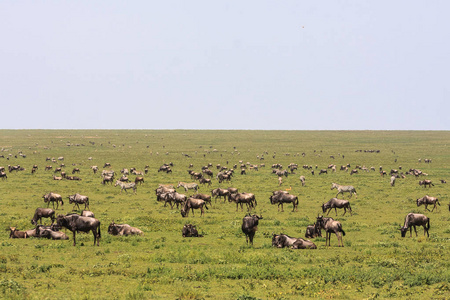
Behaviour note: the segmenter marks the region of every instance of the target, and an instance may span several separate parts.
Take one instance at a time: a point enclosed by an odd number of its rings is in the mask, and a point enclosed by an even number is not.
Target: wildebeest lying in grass
[[[340,208],[338,209],[344,208],[344,216],[348,208],[352,216],[352,212],[350,204],[348,200],[343,200],[335,198],[332,198],[327,202],[322,205],[322,209],[324,214],[328,208],[328,211],[327,216],[334,207],[337,217],[337,208]]]
[[[62,207],[64,203],[62,199],[62,196],[58,194],[51,192],[47,194],[43,195],[44,203],[46,203],[49,205],[47,206],[48,208],[51,201],[54,209],[54,204],[56,201],[57,206],[56,209],[58,209],[59,205],[60,202]]]
[[[436,203],[437,204],[440,206],[439,200],[435,197],[430,197],[432,196],[425,195],[425,196],[416,200],[417,204],[417,206],[419,206],[423,204],[425,205],[425,209],[429,211],[431,211],[426,207],[429,205],[433,205],[433,210],[432,208],[431,213],[436,207],[436,211],[437,209]]]
[[[278,204],[278,211],[280,211],[280,205],[282,210],[281,211],[284,211],[283,204],[286,203],[292,203],[293,205],[293,212],[297,210],[298,204],[299,203],[298,196],[292,195],[285,191],[278,190],[280,191],[275,191],[272,193],[274,194],[269,197],[271,204]]]
[[[15,227],[10,227],[10,238],[28,238],[28,236],[26,232],[24,231],[20,231]]]
[[[113,220],[112,222],[108,228],[108,233],[112,235],[117,235],[121,236],[126,235],[124,236],[133,235],[142,235],[143,233],[140,229],[131,226],[127,224],[115,224]]]
[[[201,211],[201,217],[204,213],[204,209],[203,208],[204,206],[207,210],[208,208],[205,201],[201,199],[189,198],[189,199],[185,201],[185,205],[184,206],[181,210],[181,213],[182,217],[187,217],[191,208],[193,216],[194,214],[194,209],[200,209]]]
[[[91,211],[84,210],[79,214],[82,216],[86,217],[90,217],[94,218],[95,216],[93,212]]]
[[[241,228],[246,237],[247,244],[248,244],[250,239],[250,244],[253,245],[253,240],[255,233],[256,233],[258,224],[260,219],[264,219],[262,218],[264,217],[256,215],[247,215],[243,218],[243,222]]]
[[[56,231],[53,226],[47,227],[48,226],[37,225],[35,233],[35,237],[41,238],[45,238],[55,240],[68,240],[69,238],[66,234],[60,231]]]
[[[31,224],[36,225],[39,220],[41,225],[42,223],[42,218],[51,218],[51,224],[53,224],[55,220],[55,212],[53,209],[47,208],[37,208],[35,211],[35,213],[31,221]]]
[[[272,240],[272,246],[279,248],[290,247],[288,248],[297,249],[317,249],[317,246],[312,242],[308,240],[305,240],[301,238],[296,238],[283,234],[278,235],[274,234]]]
[[[326,232],[326,244],[327,246],[331,246],[330,242],[331,234],[331,233],[335,233],[337,237],[338,241],[338,247],[342,246],[343,247],[344,247],[343,243],[342,236],[345,236],[345,232],[342,228],[342,226],[340,222],[328,217],[318,216],[316,222],[318,227],[325,230]]]
[[[322,237],[320,226],[319,228],[315,222],[313,225],[308,225],[306,229],[305,237],[308,238]]]
[[[410,213],[406,216],[404,226],[400,229],[402,238],[403,236],[404,238],[409,227],[410,231],[410,237],[412,237],[412,228],[413,226],[417,237],[417,233],[416,226],[423,226],[424,228],[424,234],[425,236],[425,232],[429,238],[430,219],[424,215],[422,214],[418,214]]]
[[[88,217],[84,217],[77,214],[69,214],[65,216],[63,215],[58,215],[57,220],[57,225],[61,227],[65,227],[73,232],[73,238],[74,242],[73,245],[76,246],[76,232],[86,232],[92,231],[94,238],[94,247],[97,240],[97,246],[99,246],[99,240],[101,236],[100,225],[100,221],[97,219]]]
[[[182,232],[182,236],[185,237],[202,237],[202,235],[199,235],[195,225],[189,224],[185,224],[183,227]]]

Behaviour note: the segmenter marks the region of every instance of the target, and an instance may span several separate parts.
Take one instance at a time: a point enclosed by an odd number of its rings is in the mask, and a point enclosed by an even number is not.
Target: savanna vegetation
[[[0,299],[256,299],[343,298],[349,299],[390,298],[413,299],[423,298],[446,299],[450,297],[450,270],[449,255],[450,237],[449,186],[439,180],[450,180],[450,131],[212,131],[120,130],[0,130],[0,165],[6,168],[7,180],[0,179],[0,283]],[[156,202],[155,190],[159,184],[176,184],[180,181],[192,182],[187,170],[201,171],[201,166],[212,164],[214,174],[211,187],[200,185],[200,192],[209,194],[216,187],[236,187],[242,192],[254,193],[258,204],[252,212],[261,215],[253,246],[247,245],[241,229],[242,220],[248,211],[236,210],[236,204],[221,200],[213,201],[202,218],[198,212],[183,219],[178,209]],[[72,233],[66,230],[70,240],[26,239],[9,239],[9,227],[16,227],[21,230],[32,229],[31,219],[37,207],[47,207],[41,196],[49,192],[61,194],[65,203],[55,213],[64,215],[73,211],[67,197],[76,193],[89,196],[90,208],[101,223],[100,247],[94,246],[92,234],[77,233],[77,246],[72,246]],[[341,222],[346,234],[343,238],[344,247],[338,247],[336,235],[331,235],[331,246],[325,246],[325,236],[311,239],[317,246],[317,250],[298,250],[272,247],[272,233],[281,233],[304,238],[306,226],[314,223],[318,215],[323,213],[320,206],[338,193],[330,188],[333,182],[356,187],[358,197],[338,196],[350,200],[353,214],[331,211],[329,216]],[[137,194],[121,192],[119,187],[102,183],[100,174],[107,161],[119,177],[121,168],[136,168],[139,172],[149,165],[144,184],[137,186]],[[418,236],[402,238],[399,230],[409,212],[425,214],[430,218],[430,237],[424,236],[422,227],[417,228]],[[219,184],[216,178],[218,164],[231,168],[240,161],[256,165],[266,164],[257,171],[248,169],[245,176],[237,169],[231,181]],[[292,212],[292,204],[285,205],[283,213],[269,203],[269,196],[280,188],[300,197],[298,211]],[[112,221],[137,227],[145,233],[140,236],[112,236],[107,233],[108,226]],[[399,177],[392,188],[389,175],[382,177],[379,171],[380,166],[388,173],[393,168],[405,173],[411,168],[419,169],[428,175]],[[280,187],[271,167],[275,163],[281,163],[285,170],[290,163],[298,163],[298,170],[284,178]],[[54,170],[62,163],[66,164],[62,169],[70,176],[74,167],[79,168],[81,181],[53,180]],[[441,205],[433,212],[426,211],[424,206],[417,207],[415,200],[427,194],[438,198]],[[194,224],[203,237],[183,239],[181,231],[186,223]],[[172,173],[158,172],[160,165],[172,162]],[[326,169],[331,164],[337,165],[337,171],[319,175],[319,169]],[[432,180],[434,186],[424,188],[417,183],[424,179]],[[357,165],[367,167],[369,171],[359,170],[357,174],[349,175]],[[8,172],[8,166],[20,165],[25,170]],[[349,171],[339,171],[340,165],[351,164]],[[312,166],[315,173],[302,168],[303,164]],[[305,187],[299,180],[300,175],[307,177]],[[96,164],[101,172],[94,174],[91,169]],[[36,173],[31,173],[33,164],[39,165]],[[44,171],[46,165],[52,165],[52,170]]]

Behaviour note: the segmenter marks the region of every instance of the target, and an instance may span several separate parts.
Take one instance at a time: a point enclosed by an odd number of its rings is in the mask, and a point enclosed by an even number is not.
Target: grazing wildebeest
[[[431,180],[421,180],[423,181],[419,181],[419,185],[421,186],[423,185],[426,189],[427,184],[431,189],[431,186],[435,186],[434,185]]]
[[[253,240],[255,233],[256,233],[258,224],[260,219],[264,219],[262,218],[264,217],[256,215],[247,215],[243,218],[243,222],[241,228],[246,237],[247,244],[248,244],[250,239],[250,244],[253,245]]]
[[[194,189],[197,193],[199,187],[197,183],[192,183],[178,182],[177,188],[182,187],[184,188],[186,192],[190,189]]]
[[[358,172],[358,170],[356,169],[352,169],[350,173],[350,175],[357,174]]]
[[[402,238],[403,236],[404,238],[409,227],[410,231],[410,237],[412,237],[412,228],[413,226],[417,237],[417,233],[416,226],[423,226],[424,228],[424,234],[425,236],[425,232],[429,238],[430,219],[424,215],[422,214],[418,214],[410,213],[406,216],[404,226],[400,229]]]
[[[319,175],[324,174],[328,174],[327,169],[322,169],[319,171]]]
[[[303,176],[300,176],[300,180],[302,184],[302,186],[305,186],[305,176],[301,175]]]
[[[124,183],[118,180],[117,180],[114,186],[116,187],[118,185],[121,187],[120,194],[124,189],[127,194],[127,189],[133,189],[134,193],[137,194],[136,190],[137,190],[135,182],[128,183]]]
[[[189,198],[189,199],[185,201],[185,204],[181,211],[181,215],[184,217],[187,217],[189,213],[189,209],[193,210],[192,211],[193,216],[194,214],[194,209],[200,209],[201,211],[201,217],[204,213],[204,209],[203,208],[204,206],[207,210],[208,208],[205,201],[201,199]]]
[[[189,224],[185,224],[183,227],[182,232],[182,236],[185,237],[201,237],[201,235],[199,235],[195,225]]]
[[[49,205],[47,206],[48,208],[51,201],[54,209],[54,204],[56,201],[57,206],[56,208],[57,210],[59,206],[59,202],[61,202],[61,206],[63,206],[64,202],[63,204],[62,196],[58,194],[51,192],[47,194],[43,195],[44,203],[46,203]]]
[[[357,198],[356,190],[353,186],[349,186],[341,185],[334,183],[332,183],[332,185],[331,190],[336,189],[338,190],[338,194],[337,192],[336,197],[341,193],[344,194],[344,192],[349,192],[350,194],[350,199],[354,193],[355,194],[355,198]]]
[[[83,204],[85,205],[85,209],[89,209],[89,200],[88,196],[81,195],[77,193],[76,194],[68,196],[69,202],[69,204],[75,203],[73,210],[75,210],[75,207],[78,207],[79,210],[79,207],[80,209],[79,204]]]
[[[58,215],[57,220],[57,225],[60,227],[64,227],[68,229],[73,232],[73,239],[74,241],[73,246],[77,245],[76,244],[76,232],[86,232],[92,231],[94,238],[94,247],[97,240],[97,246],[99,246],[99,240],[101,236],[100,226],[100,222],[98,219],[89,217],[84,217],[77,214],[69,214],[65,216],[63,215]]]
[[[53,224],[55,220],[55,212],[53,209],[47,208],[37,208],[35,211],[35,213],[31,221],[31,224],[36,225],[39,220],[41,225],[42,223],[42,218],[50,218],[51,220],[51,224]]]
[[[103,168],[107,167],[111,167],[111,164],[109,163],[105,163],[103,167]]]
[[[242,211],[243,209],[243,204],[246,204],[247,206],[248,211],[250,211],[252,207],[256,207],[257,203],[255,196],[253,193],[247,193],[243,192],[245,193],[230,194],[229,197],[229,202],[233,201],[234,202],[236,203],[236,211],[238,211],[238,206],[240,203],[241,209]]]
[[[7,174],[4,172],[0,172],[0,178],[1,176],[2,180],[6,180],[7,178]]]
[[[305,237],[308,238],[313,238],[318,237],[316,236],[322,237],[321,230],[317,225],[315,222],[313,225],[308,225],[306,229]]]
[[[343,216],[344,216],[348,208],[352,216],[352,212],[350,204],[348,200],[343,200],[335,198],[332,198],[327,202],[322,205],[322,209],[324,214],[328,208],[328,211],[327,216],[334,207],[337,217],[337,208],[342,209],[340,208],[344,208],[344,211]]]
[[[135,184],[139,184],[137,183],[141,184],[144,183],[144,177],[140,176],[137,176],[135,179]]]
[[[82,216],[86,217],[90,217],[94,218],[95,216],[93,212],[92,211],[82,210],[83,211],[79,214]]]
[[[98,170],[98,166],[91,166],[91,170],[92,169],[94,174],[96,174],[96,173]]]
[[[230,191],[229,193],[228,189],[216,188],[211,191],[212,196],[215,197],[216,202],[218,197],[219,198],[224,197],[224,201],[225,201],[227,196],[229,197],[230,195]]]
[[[142,235],[143,233],[140,229],[131,226],[127,224],[115,224],[113,220],[112,222],[108,228],[108,233],[112,235],[117,235],[121,236],[126,235],[124,236],[133,235]]]
[[[317,249],[317,246],[309,240],[305,240],[301,238],[297,238],[291,237],[285,234],[282,234],[278,235],[274,234],[272,240],[272,246],[279,248],[289,247],[293,249]]]
[[[72,170],[72,174],[79,173],[80,173],[80,169],[79,168],[75,168]]]
[[[390,183],[392,187],[393,186],[395,185],[395,181],[397,177],[394,175],[392,175],[390,179]]]
[[[437,204],[440,206],[439,200],[435,197],[430,197],[432,196],[425,195],[425,196],[416,200],[417,204],[417,206],[424,204],[426,210],[431,211],[426,207],[429,205],[433,205],[433,210],[432,208],[431,213],[436,207],[436,211],[437,209],[436,203]]]
[[[15,227],[10,227],[10,238],[28,238],[27,232],[25,231],[20,231]]]
[[[332,218],[328,217],[318,216],[317,219],[316,223],[318,227],[325,230],[326,232],[326,245],[331,246],[330,242],[331,234],[331,233],[335,233],[337,237],[338,241],[338,247],[342,246],[343,247],[344,247],[343,243],[342,236],[345,236],[345,232],[342,228],[341,222],[337,221],[336,221]]]
[[[283,203],[292,203],[293,205],[293,211],[296,211],[299,203],[298,196],[292,195],[284,191],[276,191],[269,197],[271,204],[278,204],[278,212],[280,209],[280,204],[282,210],[280,211],[284,211]]]
[[[50,227],[50,228],[46,226],[38,225],[35,230],[35,237],[44,238],[55,240],[68,240],[69,238],[66,234],[60,231],[56,231],[52,229],[54,229],[54,227]]]

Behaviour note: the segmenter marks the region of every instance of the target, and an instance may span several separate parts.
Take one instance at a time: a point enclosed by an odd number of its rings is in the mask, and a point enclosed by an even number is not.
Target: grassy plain
[[[0,130],[0,166],[21,165],[26,171],[7,173],[8,179],[0,182],[0,226],[3,230],[0,236],[0,298],[13,299],[289,299],[307,298],[328,299],[409,298],[448,299],[450,295],[450,269],[449,256],[450,236],[449,187],[439,179],[450,179],[450,131],[253,131],[53,130]],[[256,195],[258,205],[255,212],[262,215],[253,247],[246,245],[240,223],[246,212],[236,211],[235,204],[215,201],[203,217],[198,215],[182,218],[180,212],[156,201],[154,190],[161,183],[192,182],[186,170],[191,162],[196,172],[209,163],[231,167],[241,161],[267,165],[258,171],[247,171],[247,176],[236,173],[231,183],[218,184],[214,177],[212,188],[203,187],[199,191],[207,193],[213,188],[233,186]],[[23,230],[32,228],[30,221],[37,207],[45,207],[41,196],[51,190],[66,197],[77,192],[89,196],[92,209],[102,224],[100,247],[94,247],[92,234],[77,234],[77,246],[73,247],[71,232],[69,242],[37,239],[9,239],[9,225]],[[359,198],[351,198],[353,216],[330,215],[341,222],[345,231],[344,248],[337,247],[337,238],[332,236],[331,247],[326,247],[324,238],[312,239],[318,250],[274,249],[271,245],[272,233],[283,233],[303,238],[306,226],[314,222],[322,203],[335,196],[336,190],[330,190],[332,182],[355,185]],[[145,164],[150,166],[144,185],[138,187],[137,196],[131,193],[119,195],[119,187],[101,184],[100,174],[94,175],[90,167],[97,164],[101,171],[104,162],[109,162],[117,173],[123,168],[135,167],[143,172]],[[282,189],[292,187],[290,193],[298,195],[300,200],[298,212],[291,212],[292,206],[286,205],[283,213],[269,203],[270,192],[279,189],[277,178],[271,171],[272,163],[298,163],[299,171],[283,180]],[[419,237],[401,238],[399,230],[408,212],[424,213],[431,218],[430,238],[424,238],[422,229],[418,228]],[[435,186],[425,190],[412,175],[397,180],[395,188],[390,186],[388,176],[382,178],[377,170],[382,165],[384,170],[417,168],[428,174]],[[81,182],[52,180],[53,171],[43,171],[46,164],[55,167],[60,163],[47,162],[46,157],[64,157],[65,169],[70,175],[74,163],[81,169]],[[108,235],[107,226],[112,220],[140,228],[146,234],[138,237],[116,237]],[[426,212],[423,206],[417,207],[414,200],[426,194],[439,197],[441,204],[437,212]],[[338,172],[315,176],[300,167],[306,164],[325,169],[330,163],[338,166]],[[186,222],[195,224],[204,238],[181,238],[181,229]],[[376,172],[360,172],[354,175],[339,170],[340,165],[376,167]],[[172,175],[156,171],[161,164],[174,163]],[[56,213],[68,213],[73,210],[67,199],[65,205]],[[306,187],[301,187],[299,175],[306,175]],[[379,149],[380,153],[354,152],[360,150]],[[32,164],[39,165],[38,173],[31,175]],[[431,164],[424,164],[423,158],[433,159]],[[27,158],[19,156],[20,150]]]

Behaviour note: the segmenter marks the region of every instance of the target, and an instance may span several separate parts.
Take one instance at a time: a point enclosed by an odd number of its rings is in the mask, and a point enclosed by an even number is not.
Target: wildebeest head
[[[401,237],[405,237],[406,233],[408,229],[409,228],[403,227],[402,226],[399,230],[401,231]]]
[[[118,230],[116,226],[115,227],[115,223],[113,220],[108,227],[108,233],[113,235],[117,235],[118,234]]]

